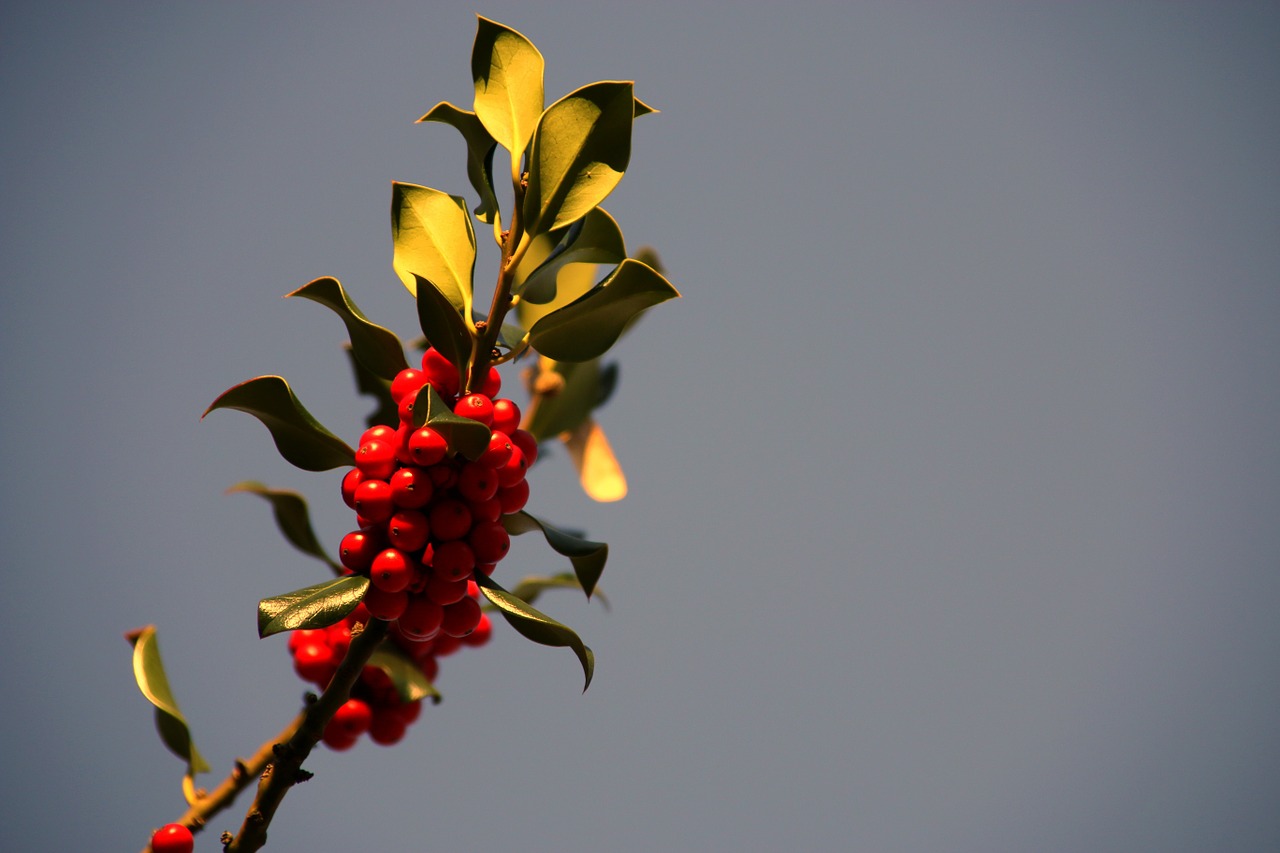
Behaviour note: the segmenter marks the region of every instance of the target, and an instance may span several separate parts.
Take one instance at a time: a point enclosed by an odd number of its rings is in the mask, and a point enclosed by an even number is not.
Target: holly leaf
[[[358,575],[349,575],[281,595],[260,600],[258,608],[258,631],[261,638],[287,631],[328,627],[345,618],[360,602],[369,584],[369,578]]]
[[[512,594],[531,605],[539,598],[542,592],[555,589],[565,589],[582,590],[581,584],[576,575],[572,573],[562,573],[550,576],[531,576],[523,578],[511,591]],[[607,610],[609,609],[608,600],[602,592],[597,589],[594,594],[594,598]]]
[[[417,283],[416,306],[420,326],[427,341],[444,355],[459,371],[460,385],[465,384],[464,367],[470,362],[472,335],[462,315],[443,292],[431,282],[415,274]]]
[[[441,102],[429,110],[418,122],[436,122],[452,126],[460,132],[467,144],[467,163],[466,168],[468,179],[480,198],[480,205],[472,211],[482,222],[491,223],[499,218],[499,205],[493,186],[492,163],[497,143],[474,112],[464,110],[448,102]]]
[[[401,701],[407,703],[428,697],[433,704],[438,704],[442,699],[441,695],[426,677],[420,666],[405,653],[403,649],[393,643],[383,642],[374,650],[367,663],[382,670],[389,676]]]
[[[253,481],[244,481],[229,487],[228,493],[243,492],[258,495],[270,503],[277,526],[290,544],[303,553],[323,561],[337,574],[343,574],[342,568],[330,558],[319,543],[310,521],[307,503],[299,493],[292,491],[271,489],[261,483]]]
[[[540,360],[540,370],[554,372],[562,380],[551,386],[557,390],[536,394],[524,426],[539,442],[544,441],[576,429],[589,418],[600,398],[603,373],[598,359],[579,362],[559,362],[545,358]]]
[[[286,295],[286,297],[302,297],[326,306],[338,314],[346,327],[355,358],[371,373],[391,382],[399,372],[409,366],[404,355],[403,345],[395,333],[368,320],[347,295],[339,281],[331,277],[321,277]]]
[[[397,423],[398,409],[390,394],[390,382],[373,374],[358,361],[348,343],[343,346],[352,367],[358,394],[371,397],[377,402],[377,408],[365,418],[366,426]]]
[[[587,495],[598,502],[615,502],[626,496],[628,489],[625,477],[603,430],[592,418],[588,418],[575,429],[563,436],[564,443],[579,475],[580,482]]]
[[[577,656],[583,668],[585,677],[584,692],[589,687],[594,671],[594,656],[589,647],[585,646],[575,632],[537,610],[524,601],[504,589],[483,572],[477,571],[473,575],[482,592],[497,608],[517,632],[536,643],[554,647],[570,647]]]
[[[285,460],[304,470],[323,471],[354,464],[354,450],[314,419],[298,400],[285,380],[278,376],[260,376],[232,387],[217,398],[202,415],[202,419],[215,409],[233,409],[253,415],[267,427],[279,452]]]
[[[135,679],[140,691],[154,707],[156,728],[165,746],[187,764],[187,776],[209,771],[210,767],[195,747],[189,728],[172,693],[160,654],[155,626],[147,626],[125,635],[133,647],[132,663]]]
[[[635,102],[631,81],[601,81],[578,89],[548,107],[539,120],[533,139],[529,167],[529,184],[522,206],[527,234],[536,235],[571,224],[603,201],[620,181],[629,162]]]
[[[598,285],[577,299],[543,316],[529,327],[529,343],[536,351],[554,360],[576,362],[594,359],[607,351],[632,321],[645,309],[681,295],[662,275],[644,263],[628,258]]]
[[[517,535],[534,530],[541,531],[552,549],[569,558],[582,588],[589,598],[592,594],[602,572],[608,555],[608,544],[584,539],[552,526],[521,510],[516,513],[502,516],[501,522],[509,534]]]
[[[570,263],[617,264],[627,256],[623,235],[615,220],[604,209],[596,207],[563,231],[536,238],[540,240],[559,235],[560,241],[525,279],[518,276],[512,292],[520,296],[522,305],[546,305],[557,299],[557,274]]]
[[[413,422],[415,429],[425,425],[429,426],[446,439],[449,453],[459,453],[471,460],[476,459],[487,449],[492,431],[478,421],[455,414],[449,406],[432,386],[426,384],[418,393],[414,403]]]
[[[472,281],[476,252],[476,242],[465,200],[428,187],[393,181],[392,218],[393,246],[393,267],[407,289],[416,296],[419,277],[432,282],[462,316],[469,319],[472,305]]]
[[[543,84],[544,60],[540,52],[525,36],[497,22],[478,16],[478,27],[471,58],[471,67],[475,90],[475,114],[493,139],[512,153],[513,164],[519,163],[543,111]]]

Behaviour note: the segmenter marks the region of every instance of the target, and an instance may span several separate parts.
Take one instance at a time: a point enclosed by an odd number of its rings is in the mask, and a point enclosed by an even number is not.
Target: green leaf
[[[260,601],[258,608],[258,635],[263,638],[286,631],[327,627],[345,618],[360,602],[369,584],[369,578],[358,575],[349,575]]]
[[[420,326],[427,341],[444,355],[459,370],[460,386],[465,383],[464,369],[470,362],[472,342],[472,335],[462,315],[446,296],[434,283],[415,274],[417,282],[416,308]]]
[[[343,574],[341,567],[331,559],[321,546],[313,530],[306,501],[298,492],[272,489],[258,482],[244,481],[229,487],[228,493],[244,492],[258,495],[270,503],[276,523],[285,537],[297,550],[324,562],[339,575]]]
[[[486,426],[478,421],[455,414],[449,406],[432,386],[426,384],[418,393],[414,403],[413,422],[415,429],[424,425],[430,426],[446,440],[449,453],[460,453],[471,461],[477,458],[487,449],[492,431]]]
[[[365,418],[366,426],[398,423],[398,407],[390,395],[390,382],[374,375],[357,360],[349,344],[345,344],[344,348],[352,367],[358,393],[375,399],[378,407]]]
[[[374,650],[367,664],[383,670],[390,678],[402,702],[412,702],[428,697],[433,704],[438,704],[442,697],[425,675],[420,666],[393,642],[383,642]]]
[[[202,419],[215,409],[233,409],[253,415],[267,427],[282,457],[292,464],[304,470],[321,471],[353,465],[354,450],[314,419],[298,400],[286,381],[278,376],[260,376],[232,387],[219,396],[202,415]]]
[[[529,413],[528,421],[525,427],[539,441],[555,438],[563,433],[572,431],[589,418],[600,396],[601,369],[598,358],[582,362],[551,362],[550,368],[562,377],[563,382],[555,393],[540,395]]]
[[[513,163],[518,163],[528,145],[543,109],[543,83],[544,59],[535,46],[523,35],[497,22],[478,16],[478,27],[471,58],[471,66],[475,88],[475,114],[493,138],[513,154]]]
[[[523,205],[526,232],[532,235],[554,230],[574,222],[603,201],[619,182],[629,162],[632,124],[635,107],[631,81],[601,81],[578,89],[548,107],[539,122],[532,143],[529,184]]]
[[[659,112],[660,111],[642,102],[639,98],[635,98],[634,105],[633,117],[638,117]]]
[[[463,317],[469,319],[472,301],[472,281],[476,252],[476,242],[465,200],[434,189],[412,184],[393,182],[392,219],[393,243],[393,267],[407,289],[416,296],[418,276],[431,281]]]
[[[466,168],[468,179],[480,198],[481,203],[473,212],[482,222],[493,223],[499,216],[499,204],[493,187],[492,162],[497,143],[475,113],[460,108],[448,102],[442,102],[429,110],[418,122],[437,122],[452,126],[461,133],[467,145],[467,163]]]
[[[569,647],[575,652],[583,668],[585,676],[584,692],[590,685],[594,668],[594,654],[572,630],[535,609],[526,602],[501,588],[496,582],[482,572],[476,570],[474,577],[482,592],[498,609],[513,628],[528,639],[540,644],[555,647]]]
[[[408,367],[402,343],[393,332],[368,320],[350,299],[337,279],[330,277],[321,277],[286,295],[286,297],[300,297],[312,300],[328,307],[339,315],[346,327],[354,355],[370,372],[377,376],[390,381],[402,370]]]
[[[133,667],[135,679],[140,690],[155,708],[155,724],[163,742],[168,749],[187,764],[187,776],[193,776],[197,773],[210,771],[210,767],[197,750],[186,722],[171,691],[160,654],[155,626],[148,626],[126,635],[133,647]]]
[[[606,562],[608,554],[607,544],[579,538],[542,521],[522,510],[516,513],[502,516],[501,522],[509,534],[517,535],[534,530],[542,532],[549,545],[560,554],[569,557],[582,588],[588,597],[592,595]]]
[[[559,361],[583,361],[598,357],[608,350],[626,328],[643,310],[680,295],[672,285],[656,270],[636,260],[626,259],[599,285],[574,301],[544,316],[529,328],[530,345],[541,354]]]
[[[520,315],[523,322],[531,323],[541,315],[530,311],[531,305],[547,305],[557,299],[557,275],[567,264],[584,263],[616,265],[627,256],[623,235],[615,220],[603,209],[597,207],[588,212],[586,216],[569,226],[560,242],[523,281],[518,277],[512,292],[522,297],[520,304],[526,312]],[[531,312],[537,316],[526,319]]]
[[[581,591],[582,587],[580,582],[575,574],[566,572],[551,576],[531,576],[523,578],[511,591],[513,595],[531,605],[535,602],[542,592],[555,589],[571,589]],[[602,592],[597,589],[593,595],[607,611],[609,608],[608,600]]]

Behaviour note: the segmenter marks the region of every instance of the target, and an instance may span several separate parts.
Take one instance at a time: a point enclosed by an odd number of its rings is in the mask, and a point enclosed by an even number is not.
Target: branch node
[[[300,767],[296,772],[295,777],[295,784],[305,782],[313,778],[315,774]]]

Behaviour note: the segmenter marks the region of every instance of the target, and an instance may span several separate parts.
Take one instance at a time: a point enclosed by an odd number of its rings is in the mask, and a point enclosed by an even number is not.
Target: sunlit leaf
[[[571,629],[545,615],[511,593],[506,591],[483,572],[475,571],[474,578],[482,592],[497,608],[517,632],[536,643],[549,646],[571,648],[577,656],[583,668],[585,677],[584,692],[590,685],[594,668],[594,654]]]
[[[338,574],[343,574],[340,566],[333,561],[320,545],[312,526],[306,501],[299,493],[293,491],[272,489],[258,482],[244,481],[229,488],[227,493],[244,492],[258,495],[270,503],[276,523],[285,537],[296,549],[325,563]]]
[[[287,295],[287,297],[302,297],[325,305],[339,315],[346,327],[353,353],[363,366],[373,374],[389,381],[393,380],[398,372],[408,367],[402,343],[393,332],[368,320],[350,299],[337,279],[330,277],[320,277]]]
[[[680,295],[664,277],[652,268],[638,261],[626,259],[598,286],[574,301],[546,315],[530,326],[529,334],[531,346],[541,354],[559,361],[583,361],[598,357],[608,350],[631,321],[647,308]]]
[[[635,98],[634,103],[634,109],[633,116],[638,117],[659,112],[660,111],[642,102],[639,98]]]
[[[544,60],[537,48],[523,35],[495,21],[480,16],[471,58],[471,66],[475,87],[475,113],[493,138],[511,152],[517,162],[526,148],[543,109],[543,82]]]
[[[368,665],[379,668],[388,675],[402,702],[411,702],[427,698],[434,704],[441,702],[441,695],[427,678],[418,664],[393,642],[384,641],[377,647],[369,658]]]
[[[627,495],[627,485],[625,477],[604,432],[593,419],[588,418],[574,430],[566,434],[563,438],[584,490],[590,498],[600,502],[612,502],[620,500]]]
[[[166,748],[186,763],[188,776],[209,771],[209,766],[197,750],[187,724],[172,693],[160,654],[155,626],[148,626],[126,635],[133,647],[132,663],[136,683],[143,694],[154,707],[156,727]]]
[[[499,205],[493,186],[492,163],[497,144],[474,112],[464,110],[448,102],[441,102],[427,112],[418,122],[438,122],[452,126],[461,133],[467,145],[467,163],[466,168],[468,179],[480,198],[480,205],[473,211],[483,222],[492,223],[499,214]]]
[[[354,464],[354,450],[314,419],[298,400],[286,381],[278,376],[259,376],[228,389],[209,406],[202,417],[217,409],[233,409],[253,415],[267,427],[281,455],[290,463],[305,470],[322,471]]]
[[[508,534],[517,535],[535,530],[542,532],[548,543],[555,551],[569,558],[575,573],[586,595],[591,597],[607,560],[609,545],[580,538],[540,520],[524,511],[502,516],[501,521]]]
[[[548,107],[539,121],[532,143],[529,184],[523,205],[526,230],[533,235],[554,230],[574,222],[603,201],[620,181],[629,162],[632,124],[635,108],[632,83],[628,81],[601,81],[578,89]]]
[[[418,393],[414,403],[413,424],[415,428],[427,425],[444,437],[450,453],[460,453],[465,457],[473,460],[479,457],[488,446],[492,430],[478,421],[455,414],[449,406],[432,386],[426,384]]]
[[[597,207],[567,228],[560,242],[528,277],[522,280],[518,277],[513,293],[519,295],[524,305],[547,305],[556,301],[558,273],[568,264],[582,263],[615,265],[627,256],[623,235],[615,220],[604,210]],[[525,314],[538,314],[526,307]],[[566,300],[561,300],[556,304],[563,304]]]
[[[260,638],[286,631],[327,627],[345,618],[360,602],[369,584],[369,578],[358,575],[349,575],[281,595],[261,600],[258,607],[258,628]]]
[[[393,267],[407,289],[416,296],[419,276],[432,282],[464,318],[469,318],[472,304],[472,281],[476,250],[475,236],[464,199],[431,188],[393,181],[392,220],[393,244]]]

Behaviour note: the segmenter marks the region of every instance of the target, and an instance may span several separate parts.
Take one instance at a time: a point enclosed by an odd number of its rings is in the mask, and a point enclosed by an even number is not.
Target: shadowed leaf
[[[497,144],[474,112],[467,111],[447,102],[443,102],[430,109],[418,122],[436,122],[450,125],[460,132],[467,145],[467,163],[466,168],[468,179],[480,198],[480,205],[472,211],[482,222],[491,223],[499,216],[499,204],[493,188],[492,163]]]
[[[478,421],[455,414],[449,406],[432,386],[426,384],[418,393],[414,404],[413,423],[415,428],[428,425],[446,439],[450,453],[460,453],[465,457],[473,460],[479,457],[488,446],[492,430]]]
[[[369,578],[357,575],[349,575],[281,595],[261,600],[258,607],[258,635],[262,638],[285,631],[327,627],[346,617],[360,602],[369,584]]]
[[[390,678],[402,702],[411,702],[428,697],[433,704],[438,704],[442,697],[425,675],[419,665],[394,643],[384,641],[375,649],[367,664],[383,670]]]
[[[509,534],[517,535],[534,530],[542,532],[548,543],[555,551],[569,558],[579,581],[587,597],[591,596],[602,572],[608,556],[608,544],[580,538],[546,523],[523,511],[502,516],[501,522]]]
[[[523,303],[541,305],[556,302],[558,272],[567,265],[573,263],[585,263],[615,265],[626,257],[625,243],[621,230],[614,219],[598,206],[567,228],[564,234],[543,235],[538,241],[557,235],[561,237],[560,241],[528,276],[522,279],[518,274],[513,292],[520,296]],[[530,324],[539,315],[523,321]],[[572,298],[560,300],[557,304],[569,302]]]
[[[354,464],[354,451],[347,444],[316,421],[298,400],[285,380],[278,376],[260,376],[228,389],[211,404],[201,417],[217,409],[233,409],[253,415],[267,427],[282,457],[295,466],[309,471],[323,471]]]
[[[202,772],[207,772],[210,768],[195,746],[187,724],[179,709],[168,682],[159,650],[155,626],[149,626],[126,635],[133,647],[132,661],[135,679],[140,690],[155,708],[155,723],[162,740],[168,749],[187,764],[187,776]]]
[[[525,637],[539,644],[556,647],[568,647],[573,650],[582,665],[585,677],[584,692],[590,685],[594,668],[594,654],[572,630],[535,609],[526,602],[501,588],[496,582],[482,572],[476,571],[474,577],[482,592],[498,609],[511,626]]]
[[[543,591],[558,589],[569,589],[581,591],[582,587],[576,575],[567,572],[551,576],[533,576],[522,578],[518,584],[511,590],[512,594],[531,605],[538,599]],[[608,611],[609,603],[603,592],[598,589],[594,593],[593,598],[600,603]]]
[[[460,312],[449,300],[446,294],[424,277],[414,274],[417,282],[416,309],[420,326],[427,341],[438,350],[459,370],[460,384],[466,383],[463,371],[470,360],[472,336]]]
[[[393,332],[368,320],[349,298],[336,278],[322,276],[285,296],[306,298],[326,306],[339,315],[347,329],[352,351],[361,364],[374,375],[391,382],[401,370],[409,367],[404,355],[403,344]]]
[[[275,521],[286,539],[299,551],[323,561],[337,574],[343,574],[341,567],[329,557],[319,543],[310,521],[307,503],[298,492],[272,489],[258,482],[244,481],[229,488],[227,493],[244,492],[259,495],[271,504]]]

